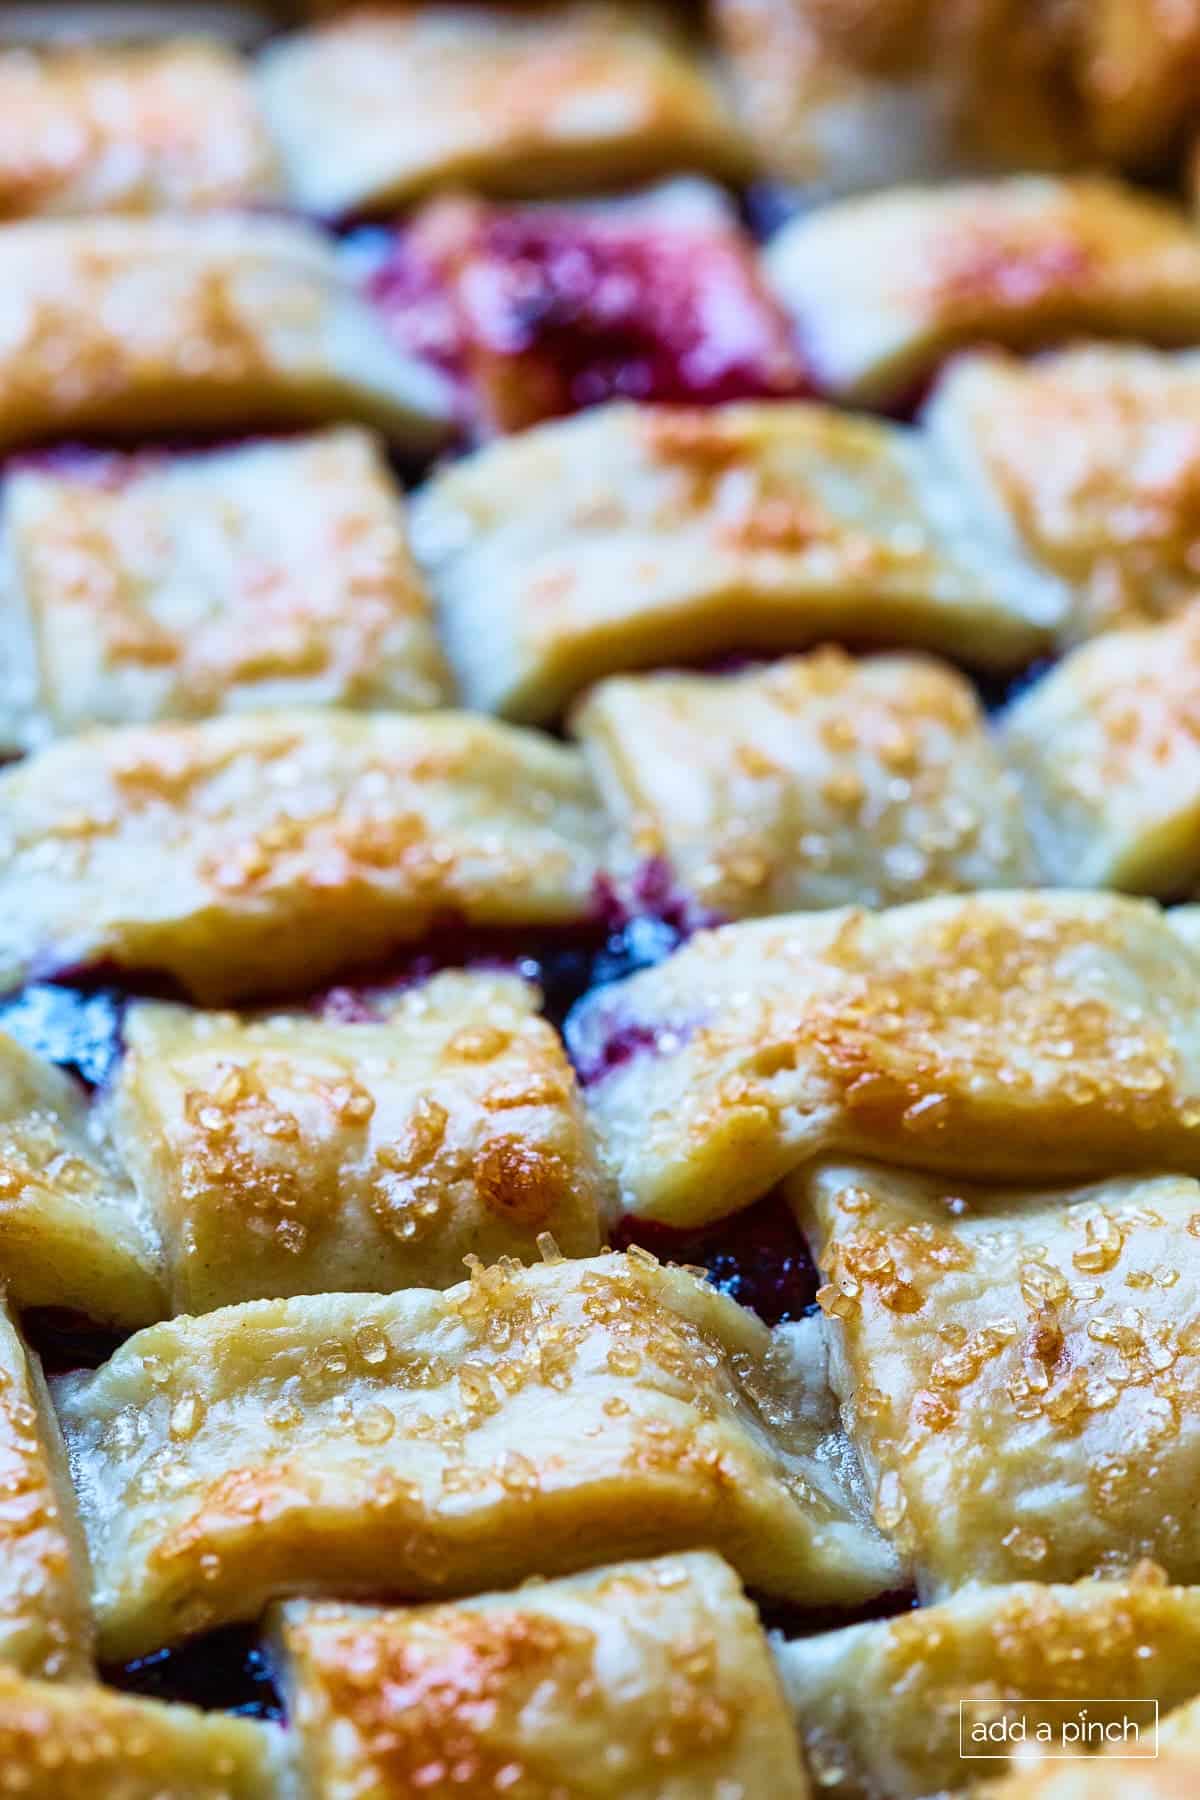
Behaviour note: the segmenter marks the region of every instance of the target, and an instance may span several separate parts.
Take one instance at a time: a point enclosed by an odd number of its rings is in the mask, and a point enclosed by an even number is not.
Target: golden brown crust
[[[18,1308],[49,1307],[72,1311],[106,1325],[132,1329],[161,1317],[167,1306],[155,1232],[135,1198],[126,1175],[73,1080],[0,1031],[0,1280]]]
[[[843,904],[893,905],[942,891],[1020,885],[1034,867],[1018,809],[1017,790],[993,750],[971,685],[946,666],[913,656],[852,660],[839,650],[825,649],[745,674],[713,677],[669,674],[608,680],[591,691],[570,722],[589,755],[610,814],[620,829],[627,875],[635,881],[649,859],[664,859],[684,892],[715,913],[732,918]]]
[[[1138,348],[1088,346],[1024,361],[995,352],[965,355],[952,363],[925,410],[924,424],[967,492],[1036,560],[1069,583],[1077,598],[1065,635],[1075,639],[1120,625],[1158,622],[1195,596],[1200,568],[1200,360],[1193,353],[1169,354]]]
[[[104,463],[76,474],[28,469],[9,478],[4,522],[16,601],[32,628],[39,676],[35,709],[51,733],[284,705],[331,704],[367,709],[423,709],[446,703],[450,685],[434,631],[429,598],[408,550],[403,502],[374,439],[345,427],[328,434],[189,458]]]
[[[0,1306],[0,1665],[40,1678],[80,1680],[90,1666],[91,1634],[87,1595],[87,1561],[57,1428],[41,1374],[6,1311]],[[6,1762],[3,1756],[3,1717],[0,1705],[0,1793]]]
[[[1032,1754],[1019,1758],[1019,1772],[985,1790],[990,1800],[1191,1800],[1200,1782],[1200,1700],[1175,1708],[1159,1726],[1157,1736],[1157,1754],[1150,1759],[1133,1761],[1119,1754],[1122,1745],[1103,1756],[1072,1760],[1065,1765]]]
[[[1043,872],[1049,881],[1111,887],[1170,899],[1195,890],[1200,878],[1200,604],[1194,602],[1168,624],[1110,633],[1076,650],[1015,703],[1001,728],[1003,750],[1020,783]]]
[[[126,1051],[115,1094],[116,1141],[164,1235],[174,1311],[193,1313],[246,1300],[302,1293],[449,1286],[462,1279],[467,1255],[538,1261],[538,1240],[548,1233],[565,1256],[592,1256],[599,1247],[600,1182],[570,1067],[555,1031],[536,1015],[537,993],[515,977],[446,973],[408,993],[380,994],[362,1022],[321,1021],[310,1013],[240,1017],[143,1002],[125,1016]]]
[[[1044,1586],[1032,1582],[971,1590],[947,1602],[884,1621],[784,1644],[777,1655],[817,1790],[839,1800],[922,1800],[999,1772],[1003,1763],[966,1760],[960,1755],[960,1701],[973,1702],[964,1716],[975,1722],[1009,1702],[1035,1745],[1040,1728],[1058,1732],[1070,1701],[1098,1720],[1107,1700],[1125,1703],[1132,1724],[1150,1727],[1154,1700],[1163,1714],[1196,1691],[1200,1678],[1200,1591],[1164,1585],[1161,1573],[1148,1564],[1127,1580]],[[1141,1778],[1143,1765],[1134,1759],[1114,1765],[1131,1783]],[[1089,1798],[1093,1790],[1084,1784],[1064,1791]],[[1092,1759],[1055,1767],[1095,1769]],[[1003,1745],[984,1748],[1002,1759]],[[1143,1790],[1113,1787],[1113,1795]]]
[[[852,0],[719,0],[714,19],[741,116],[763,163],[776,176],[835,192],[884,186],[909,179],[1008,167],[1057,168],[1086,156],[1082,123],[1065,103],[1064,60],[1070,46],[1062,27],[1085,10],[1031,8],[1022,0],[972,0],[950,7],[925,0],[892,0],[868,6]]]
[[[509,1262],[473,1270],[471,1281],[446,1292],[316,1296],[235,1307],[139,1332],[97,1373],[65,1377],[54,1386],[93,1557],[95,1614],[104,1655],[123,1659],[229,1620],[255,1617],[267,1600],[286,1594],[379,1595],[381,1579],[398,1599],[462,1593],[628,1557],[712,1545],[751,1583],[792,1599],[852,1602],[894,1584],[898,1569],[878,1534],[864,1523],[829,1416],[804,1389],[818,1383],[753,1316],[686,1271],[662,1268],[643,1252],[522,1269]]]
[[[0,274],[11,318],[0,352],[0,446],[7,448],[55,437],[90,436],[144,437],[156,432],[233,431],[347,418],[374,425],[399,443],[429,450],[449,435],[450,402],[443,381],[400,351],[350,286],[329,243],[313,229],[292,221],[210,217],[39,221],[0,226]]]
[[[1200,1559],[1192,1499],[1200,1469],[1200,1419],[1194,1398],[1200,1373],[1200,1291],[1191,1273],[1191,1245],[1200,1229],[1200,1185],[1174,1175],[1116,1179],[1083,1189],[1031,1193],[899,1175],[874,1165],[822,1164],[792,1183],[792,1194],[815,1243],[825,1284],[817,1295],[832,1333],[832,1372],[846,1424],[874,1488],[876,1517],[914,1567],[922,1590],[937,1596],[970,1581],[1001,1582],[1029,1576],[1060,1581],[1127,1568],[1148,1556],[1179,1581],[1197,1581]]]
[[[1083,333],[1169,345],[1194,342],[1200,322],[1200,241],[1187,217],[1160,199],[1096,176],[1054,179],[1015,176],[997,181],[904,188],[842,202],[803,215],[776,235],[765,256],[766,275],[795,320],[820,386],[831,395],[871,405],[893,402],[908,394],[954,350],[969,344],[1040,345]]]
[[[261,101],[280,149],[290,196],[301,206],[324,215],[383,211],[450,184],[500,194],[533,195],[594,190],[686,167],[728,177],[746,172],[744,145],[705,70],[673,28],[650,12],[583,3],[530,15],[485,5],[435,4],[370,11],[282,41],[259,62]]]
[[[586,1800],[706,1800],[723,1791],[769,1791],[784,1800],[802,1800],[807,1793],[792,1726],[758,1619],[729,1568],[706,1553],[617,1566],[588,1575],[450,1606],[394,1613],[334,1604],[292,1604],[282,1610],[279,1636],[291,1669],[291,1712],[320,1790],[383,1800],[410,1794],[485,1796],[509,1790],[525,1800],[552,1800],[567,1792]]]
[[[982,1790],[992,1800],[1192,1800],[1200,1783],[1200,1754],[1190,1749],[1171,1754],[1160,1753],[1159,1759],[1130,1763],[1104,1757],[1100,1762],[1090,1757],[1063,1765],[1049,1762],[1020,1771],[1001,1783]]]
[[[1143,163],[1171,149],[1191,113],[1200,54],[1200,9],[1193,0],[1102,0],[1094,5],[1041,7],[1024,0],[963,0],[952,6],[929,0],[891,0],[866,6],[859,0],[720,0],[715,19],[742,116],[766,167],[788,180],[814,183],[824,191],[844,191],[951,173]]]
[[[1073,9],[1080,36],[1073,75],[1085,106],[1092,154],[1095,160],[1146,161],[1176,147],[1180,129],[1191,113],[1200,61],[1200,9],[1195,0],[1104,0],[1103,4]]]
[[[1200,1104],[1195,1023],[1200,1002],[1200,965],[1156,907],[1126,899],[1047,891],[936,899],[880,913],[837,911],[750,922],[700,934],[660,965],[593,995],[574,1014],[572,1035],[579,1065],[595,1078],[587,1099],[603,1155],[627,1209],[685,1227],[735,1212],[815,1155],[836,1148],[914,1166],[1005,1180],[1099,1176],[1119,1169],[1200,1168]]]
[[[605,829],[579,753],[532,734],[461,713],[356,715],[334,710],[272,713],[90,733],[55,745],[0,777],[0,991],[16,985],[35,969],[107,962],[126,970],[164,972],[207,1002],[302,991],[348,968],[360,968],[419,937],[447,914],[478,926],[569,923],[592,917]]]
[[[168,1800],[278,1800],[286,1791],[283,1740],[276,1727],[229,1716],[133,1698],[98,1685],[53,1686],[0,1669],[0,1793],[30,1800]]]
[[[0,54],[0,217],[176,212],[250,204],[271,199],[277,191],[275,160],[245,65],[230,50],[206,41],[175,40],[144,47],[57,49],[38,54],[13,50]]]
[[[625,670],[700,659],[731,650],[800,648],[824,640],[926,646],[990,666],[1017,666],[1045,646],[1063,618],[1066,594],[970,520],[916,433],[813,405],[775,402],[689,410],[609,404],[568,422],[541,426],[478,452],[434,477],[414,504],[414,539],[439,601],[444,638],[468,703],[520,719],[547,721],[592,680]]]

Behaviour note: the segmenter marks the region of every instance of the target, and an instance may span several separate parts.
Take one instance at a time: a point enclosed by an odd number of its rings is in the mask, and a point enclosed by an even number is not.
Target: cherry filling
[[[593,991],[584,995],[563,1022],[563,1037],[581,1084],[588,1088],[638,1057],[672,1053],[688,1040],[699,1021],[693,1017],[647,1023],[623,1011],[621,994],[613,996]]]
[[[612,938],[599,914],[594,922],[554,928],[476,928],[454,918],[443,920],[422,936],[418,943],[309,997],[307,1005],[323,1019],[347,1024],[377,1021],[386,1016],[388,996],[420,984],[445,970],[499,971],[518,975],[542,988],[545,1013],[556,1020],[593,984],[593,967]]]
[[[604,1035],[593,1051],[574,1054],[574,1060],[581,1083],[586,1087],[594,1084],[640,1055],[658,1053],[660,1032],[657,1027],[636,1023],[616,1026]]]
[[[639,873],[628,898],[620,897],[607,877],[597,881],[590,917],[574,926],[501,928],[472,926],[454,915],[442,918],[417,941],[315,993],[244,997],[242,1007],[308,1005],[321,1017],[342,1023],[373,1022],[384,1016],[379,998],[424,981],[444,969],[502,970],[521,975],[542,989],[544,1014],[559,1027],[582,996],[666,957],[690,930],[710,921],[673,887],[667,866],[649,861]],[[48,963],[42,978],[0,1000],[0,1027],[41,1057],[76,1073],[90,1086],[103,1086],[123,1053],[123,1009],[132,994],[186,1002],[189,996],[158,971],[117,968],[110,964],[70,968]]]
[[[630,1216],[623,1218],[611,1235],[613,1248],[626,1249],[635,1243],[663,1260],[704,1267],[713,1286],[755,1312],[768,1326],[800,1319],[814,1312],[819,1278],[806,1244],[783,1197],[775,1192],[734,1216],[695,1231],[685,1231]]]
[[[26,1339],[37,1354],[47,1374],[61,1374],[81,1370],[96,1370],[113,1355],[124,1340],[126,1334],[108,1330],[78,1313],[58,1308],[32,1308],[23,1313],[21,1322]]]
[[[374,1023],[383,1017],[388,994],[416,985],[447,969],[490,970],[517,974],[541,989],[543,1014],[560,1030],[574,1005],[589,993],[662,959],[679,944],[680,935],[673,927],[654,917],[633,917],[606,929],[587,926],[555,932],[443,930],[426,938],[418,949],[368,976],[327,988],[309,1002],[322,1019],[343,1023]]]
[[[466,357],[463,330],[451,286],[447,281],[434,246],[415,227],[394,232],[369,227],[347,240],[348,251],[364,265],[364,290],[383,315],[392,334],[408,353],[432,363],[452,378],[464,377]]]
[[[651,913],[629,913],[605,879],[597,885],[594,918],[577,926],[547,927],[474,928],[454,919],[443,921],[408,950],[371,969],[324,989],[307,1002],[322,1019],[345,1023],[374,1022],[384,1017],[388,996],[426,980],[446,969],[506,972],[519,975],[542,989],[542,1013],[560,1029],[574,1005],[589,993],[660,960],[677,947],[682,935],[675,925]]]
[[[20,449],[0,458],[0,476],[27,471],[86,483],[102,491],[118,492],[146,476],[164,473],[176,460],[220,456],[256,446],[300,440],[306,435],[301,428],[281,425],[261,430],[159,433],[151,444],[122,436],[116,427],[111,433]]]
[[[1045,656],[1027,665],[1015,675],[990,675],[981,672],[975,675],[975,684],[980,700],[986,712],[993,714],[1006,708],[1044,677],[1054,667],[1057,657]]]
[[[734,221],[719,214],[675,220],[661,212],[639,218],[636,211],[544,208],[500,209],[461,201],[434,205],[402,236],[370,282],[370,291],[407,347],[466,377],[480,422],[487,429],[509,431],[618,397],[661,403],[710,405],[741,399],[800,395],[807,391],[806,375],[786,318],[759,279],[749,241]]]
[[[764,1629],[779,1632],[787,1639],[806,1637],[855,1625],[888,1619],[917,1609],[921,1602],[913,1589],[895,1589],[887,1592],[855,1608],[819,1607],[809,1608],[775,1601],[757,1594],[753,1595]]]
[[[259,1645],[255,1628],[231,1625],[175,1649],[163,1649],[122,1666],[103,1669],[102,1680],[127,1692],[164,1701],[183,1701],[208,1710],[219,1710],[257,1719],[282,1720],[285,1711],[274,1681],[268,1657]]]

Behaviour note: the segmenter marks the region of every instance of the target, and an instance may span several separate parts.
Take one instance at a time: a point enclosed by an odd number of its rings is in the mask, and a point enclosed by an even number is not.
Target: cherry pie
[[[1179,198],[1199,167],[1200,10],[1189,0],[1046,7],[1021,0],[713,0],[705,7],[417,0],[154,6],[0,8],[0,932],[0,1800],[1058,1800],[1178,1800],[1200,1789],[1200,232]],[[1113,1719],[1160,1717],[1158,1735],[1063,1758],[1043,1746],[1063,1717]],[[978,1755],[965,1709],[1003,1741]]]

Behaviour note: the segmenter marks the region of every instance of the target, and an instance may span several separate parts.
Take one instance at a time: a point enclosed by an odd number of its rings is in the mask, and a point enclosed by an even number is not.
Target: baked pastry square
[[[915,6],[908,0],[886,0],[867,9],[836,0],[718,0],[715,22],[741,116],[763,163],[775,175],[830,191],[883,187],[903,180],[993,169],[1154,163],[1170,150],[1193,110],[1194,75],[1200,44],[1200,9],[1193,0],[1148,6],[1137,0],[1110,0],[1094,6],[1048,8],[1024,3]]]
[[[291,1602],[282,1608],[277,1629],[288,1672],[289,1712],[318,1794],[452,1793],[455,1781],[476,1792],[570,1793],[591,1800],[708,1800],[725,1793],[770,1793],[782,1800],[807,1800],[793,1723],[758,1618],[730,1568],[713,1554],[702,1552],[610,1567],[587,1575],[432,1608],[395,1612],[342,1604]]]
[[[1195,890],[1200,880],[1200,715],[1200,604],[1198,600],[1167,624],[1109,633],[1073,652],[1016,700],[1003,720],[1001,745],[1021,784],[1027,816],[1046,878],[1055,883],[1113,887],[1172,899]]]
[[[796,323],[815,381],[830,394],[865,405],[894,403],[910,394],[953,350],[984,342],[1031,347],[1082,333],[1168,344],[1192,343],[1200,332],[1200,241],[1190,220],[1163,200],[1103,178],[1013,178],[899,189],[842,202],[803,215],[774,236],[766,252],[766,274]]]
[[[1131,1763],[1120,1755],[1120,1746],[1098,1756],[1062,1762],[1036,1756],[1024,1759],[1018,1772],[988,1791],[992,1800],[1187,1800],[1200,1783],[1200,1701],[1194,1701],[1173,1711],[1158,1728],[1156,1756]]]
[[[161,1317],[167,1305],[155,1234],[113,1152],[91,1116],[80,1086],[69,1076],[29,1051],[6,1033],[0,1031],[0,1282],[18,1307],[59,1307],[107,1325],[135,1328]]]
[[[225,431],[350,419],[375,426],[401,447],[429,451],[451,434],[452,398],[440,375],[402,352],[351,286],[333,245],[308,225],[269,218],[195,217],[21,222],[0,227],[0,281],[6,295],[6,328],[0,343],[0,448],[53,437]]]
[[[55,744],[0,777],[0,992],[37,973],[103,964],[133,972],[158,971],[207,1003],[306,990],[343,971],[366,967],[450,916],[478,926],[573,923],[593,916],[606,829],[580,753],[543,737],[461,713],[360,715],[300,710],[90,733]]]
[[[1161,1168],[1200,1169],[1200,963],[1157,907],[1129,899],[1048,891],[938,898],[874,914],[853,910],[783,916],[702,932],[663,963],[585,998],[568,1021],[568,1038],[587,1085],[590,1117],[624,1209],[676,1226],[697,1226],[740,1209],[818,1154],[835,1149],[983,1179],[1041,1181]]]
[[[352,427],[322,434],[186,458],[104,458],[73,469],[26,467],[9,478],[4,506],[14,631],[32,634],[41,727],[57,735],[99,724],[140,723],[286,705],[331,704],[363,709],[437,707],[449,699],[448,679],[432,623],[430,601],[408,551],[403,501],[375,440]]]
[[[469,704],[524,720],[550,720],[576,692],[600,677],[670,660],[693,661],[732,650],[803,648],[826,636],[858,643],[899,643],[959,653],[974,664],[1015,668],[1047,644],[1065,613],[1065,591],[1014,558],[965,514],[915,433],[806,404],[763,403],[690,411],[617,404],[488,447],[434,477],[413,505],[414,540],[440,603],[444,640]]]
[[[11,1668],[38,1678],[79,1680],[88,1673],[91,1644],[86,1553],[71,1494],[62,1443],[39,1365],[31,1358],[5,1306],[0,1303],[0,1675]],[[4,1715],[0,1700],[0,1776],[11,1766],[4,1754]]]
[[[38,53],[11,49],[0,55],[0,217],[176,212],[254,204],[272,199],[279,189],[275,159],[246,65],[230,50],[215,42],[176,40],[143,46],[63,48]]]
[[[747,160],[742,140],[704,66],[661,17],[633,8],[586,4],[523,14],[485,5],[435,4],[364,13],[284,40],[264,53],[258,65],[261,100],[282,158],[287,189],[295,204],[323,215],[388,211],[436,188],[462,186],[493,193],[534,196],[615,186],[683,167],[729,177],[745,173]]]
[[[1193,1499],[1200,1466],[1200,1420],[1195,1399],[1200,1373],[1200,1296],[1189,1245],[1200,1230],[1200,1183],[1183,1176],[1124,1177],[1069,1191],[991,1190],[864,1165],[831,1163],[794,1178],[791,1192],[826,1283],[818,1295],[832,1338],[831,1377],[875,1498],[875,1517],[915,1569],[919,1590],[935,1599],[966,1583],[1068,1579],[1124,1569],[1149,1556],[1178,1581],[1196,1581],[1200,1558]]]
[[[129,1696],[101,1685],[52,1685],[0,1669],[0,1770],[9,1792],[28,1800],[178,1800],[284,1800],[290,1792],[285,1737],[277,1726]]]
[[[449,1286],[463,1278],[466,1255],[538,1261],[538,1240],[548,1233],[565,1256],[589,1256],[599,1250],[600,1183],[570,1066],[556,1032],[536,1014],[538,992],[514,976],[445,973],[410,991],[366,996],[350,1019],[301,1013],[243,1016],[141,1002],[125,1015],[126,1054],[114,1085],[114,1137],[164,1237],[173,1311],[195,1313],[245,1300],[318,1292]]]
[[[866,11],[842,0],[718,0],[713,20],[738,111],[762,164],[773,176],[827,193],[879,188],[905,181],[985,168],[1059,168],[1085,153],[1080,123],[1063,104],[1062,25],[1075,22],[1075,13],[1046,12],[1024,6],[914,7],[909,0],[885,0]]]
[[[999,1773],[1001,1762],[974,1762],[960,1757],[960,1701],[970,1723],[1004,1715],[1006,1704],[1025,1722],[1031,1746],[1041,1725],[1057,1734],[1070,1701],[1085,1707],[1095,1721],[1105,1718],[1105,1702],[1156,1702],[1162,1715],[1194,1694],[1200,1681],[1200,1589],[1164,1586],[1160,1572],[1149,1566],[1128,1579],[1045,1586],[1032,1581],[968,1590],[937,1606],[776,1646],[776,1656],[817,1790],[839,1800],[910,1800],[962,1790],[967,1777]],[[1143,1765],[1136,1757],[1116,1765],[1130,1782],[1139,1778]],[[1127,1717],[1149,1723],[1151,1710],[1130,1705]],[[991,1743],[984,1748],[1001,1758],[1004,1746]]]
[[[572,730],[585,747],[624,848],[624,879],[635,889],[653,867],[665,865],[683,893],[708,912],[732,918],[854,903],[888,906],[939,891],[1020,886],[1034,868],[1013,780],[1002,768],[970,684],[944,664],[913,656],[886,656],[854,661],[838,650],[825,649],[745,673],[709,676],[672,673],[609,679],[591,691],[572,715]]]
[[[948,366],[921,420],[969,499],[1025,553],[1068,583],[1076,596],[1067,635],[1078,639],[1121,624],[1155,623],[1193,598],[1200,587],[1200,524],[1195,497],[1200,486],[1200,354],[1161,353],[1141,348],[1090,345],[1025,361],[997,352],[964,355]]]
[[[818,1369],[800,1370],[759,1320],[694,1276],[638,1253],[522,1269],[513,1263],[474,1267],[470,1281],[445,1292],[414,1290],[388,1296],[328,1295],[264,1302],[170,1322],[134,1336],[98,1372],[64,1377],[54,1385],[93,1559],[95,1612],[103,1655],[120,1660],[233,1619],[253,1618],[270,1599],[294,1593],[427,1598],[565,1573],[619,1558],[701,1547],[719,1549],[746,1580],[784,1598],[851,1603],[895,1583],[896,1559],[859,1512],[842,1441],[822,1405]]]
[[[1195,0],[1183,0],[1180,5],[1155,3],[1148,8],[1138,0],[1106,0],[1105,4],[1067,15],[1078,35],[1073,74],[1084,101],[1091,158],[1151,167],[1176,148],[1180,130],[1192,119],[1195,70],[1200,49],[1200,7]]]

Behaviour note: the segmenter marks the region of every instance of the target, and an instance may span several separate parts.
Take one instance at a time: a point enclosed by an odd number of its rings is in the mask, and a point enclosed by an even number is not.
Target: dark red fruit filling
[[[108,435],[18,450],[0,459],[0,474],[28,470],[88,483],[103,491],[118,492],[134,481],[167,469],[176,458],[216,456],[262,444],[287,442],[305,435],[300,427],[276,426],[257,431],[172,433],[158,433],[152,445],[123,436],[116,430]]]
[[[285,1712],[268,1661],[252,1628],[232,1625],[175,1649],[164,1649],[120,1666],[105,1668],[101,1679],[124,1691],[160,1700],[186,1702],[207,1710],[218,1710],[252,1718],[282,1720]]]
[[[492,214],[459,286],[471,335],[495,355],[535,354],[554,364],[560,380],[557,411],[568,411],[616,396],[683,403],[712,403],[799,390],[803,377],[785,323],[756,283],[744,245],[734,230],[693,228],[646,230],[591,227],[584,216]]]
[[[806,1637],[854,1625],[892,1618],[919,1608],[918,1595],[909,1588],[889,1591],[856,1608],[818,1607],[807,1608],[754,1595],[764,1629],[781,1631],[786,1638]]]
[[[445,921],[426,934],[418,944],[311,997],[308,1004],[323,1018],[342,1023],[367,1023],[383,1018],[387,996],[425,981],[447,969],[490,970],[518,974],[542,988],[544,1014],[558,1024],[579,998],[595,984],[597,967],[605,967],[623,941],[621,932],[611,930],[599,919],[575,927],[490,929],[474,928],[457,921]]]
[[[625,930],[639,922],[652,921],[671,933],[671,949],[698,930],[725,923],[721,915],[703,907],[677,883],[669,863],[663,857],[649,857],[639,864],[627,884],[620,886],[608,876],[601,876],[596,889],[596,903],[600,917],[616,931]]]
[[[57,1308],[33,1308],[22,1314],[22,1326],[27,1340],[38,1355],[47,1374],[61,1374],[81,1370],[96,1370],[113,1355],[124,1340],[125,1334],[112,1332],[77,1313]]]
[[[621,996],[605,996],[594,992],[583,996],[564,1021],[563,1037],[582,1086],[593,1085],[639,1056],[651,1056],[676,1049],[690,1037],[697,1024],[696,1018],[648,1023],[623,1012]],[[657,927],[669,935],[670,927]],[[602,985],[594,979],[593,989]]]
[[[724,922],[718,915],[703,910],[676,885],[668,864],[660,859],[646,859],[624,895],[606,874],[596,880],[590,919],[572,927],[474,927],[452,916],[437,922],[418,942],[375,968],[321,992],[311,1002],[322,1016],[348,1023],[367,1022],[382,1016],[371,990],[393,990],[418,984],[445,969],[501,970],[518,974],[542,988],[544,1014],[560,1026],[573,1006],[586,995],[664,959],[695,930]]]
[[[653,1053],[658,1049],[659,1031],[655,1027],[634,1023],[615,1028],[603,1038],[594,1053],[575,1057],[576,1067],[581,1083],[585,1086],[593,1085],[615,1070],[625,1065],[639,1055]]]
[[[645,859],[638,867],[631,885],[631,910],[634,916],[648,916],[658,919],[676,931],[681,940],[698,930],[708,928],[724,922],[719,915],[700,906],[695,899],[678,886],[669,864],[662,857]]]
[[[787,1205],[779,1194],[773,1193],[735,1216],[696,1231],[685,1231],[630,1216],[622,1220],[612,1235],[613,1248],[625,1249],[636,1243],[662,1260],[705,1267],[711,1284],[753,1311],[769,1325],[800,1319],[813,1311],[819,1278],[806,1244]]]
[[[464,926],[445,926],[426,936],[415,949],[349,982],[340,983],[318,994],[310,1003],[321,1017],[343,1023],[368,1023],[383,1017],[381,1002],[391,992],[417,985],[446,969],[493,970],[517,974],[541,987],[544,1015],[560,1027],[573,1006],[585,995],[663,959],[680,941],[679,931],[655,917],[616,915],[612,923],[557,929],[473,930]]]
[[[1003,675],[980,673],[975,676],[975,684],[981,703],[989,714],[1003,710],[1044,677],[1054,666],[1057,659],[1047,655],[1027,665],[1016,675],[1009,674]]]
[[[559,1026],[580,997],[662,959],[678,944],[682,934],[677,926],[656,916],[630,913],[607,882],[598,886],[593,919],[571,927],[474,928],[452,918],[440,922],[419,941],[319,992],[259,997],[257,1003],[281,1006],[307,1003],[322,1016],[339,1022],[371,1022],[384,1016],[374,994],[416,985],[443,969],[497,969],[519,974],[542,988],[544,1014]],[[109,1078],[123,1051],[122,1024],[127,995],[186,1000],[186,993],[155,971],[116,970],[107,964],[89,968],[52,968],[53,980],[39,980],[0,1001],[0,1026],[41,1057],[78,1074],[89,1086],[100,1086]],[[254,1006],[257,997],[246,996],[244,1006]]]
[[[452,202],[432,209],[400,239],[369,285],[406,347],[467,378],[484,425],[508,431],[617,397],[663,403],[708,405],[748,398],[791,396],[807,391],[806,375],[785,317],[759,280],[748,240],[733,221],[649,219],[580,210],[494,208]]]
[[[385,317],[392,334],[406,351],[437,366],[447,375],[460,378],[465,372],[466,357],[462,325],[452,288],[441,269],[440,259],[415,228],[392,234],[373,229],[360,235],[363,253],[371,266],[365,282],[366,292]]]

